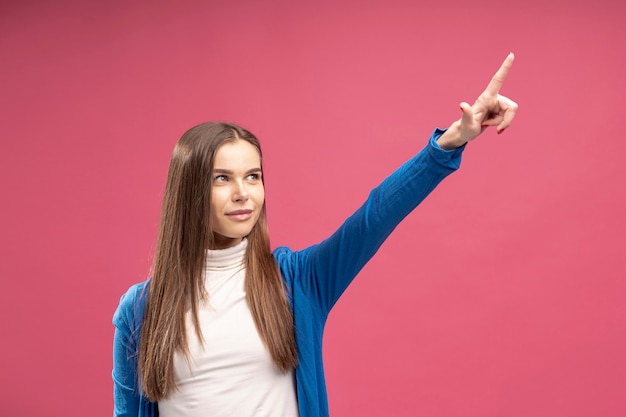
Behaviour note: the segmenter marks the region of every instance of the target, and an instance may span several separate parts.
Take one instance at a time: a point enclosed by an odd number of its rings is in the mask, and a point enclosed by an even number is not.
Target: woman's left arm
[[[308,295],[310,301],[317,299],[322,311],[328,312],[355,276],[371,258],[396,226],[447,176],[459,167],[464,146],[448,151],[441,149],[436,142],[445,131],[436,128],[427,146],[388,177],[378,186],[372,190],[364,204],[341,225],[331,236],[320,243],[293,254],[296,258],[298,284]]]
[[[476,138],[490,126],[496,126],[499,134],[510,125],[517,109],[517,104],[498,93],[513,61],[513,54],[510,53],[485,90],[472,105],[461,102],[462,118],[455,122],[446,130],[435,130],[427,146],[414,157],[403,165],[372,191],[364,204],[329,238],[296,254],[299,286],[319,301],[321,310],[328,312],[355,276],[371,258],[396,226],[448,175],[459,167],[462,153],[466,143]]]

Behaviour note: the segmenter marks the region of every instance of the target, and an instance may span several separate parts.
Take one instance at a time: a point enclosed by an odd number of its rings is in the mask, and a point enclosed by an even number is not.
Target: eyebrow
[[[213,169],[214,174],[215,173],[226,174],[233,174],[233,172],[232,170],[216,168],[217,169]],[[246,174],[261,172],[262,172],[261,168],[253,168],[246,171]]]

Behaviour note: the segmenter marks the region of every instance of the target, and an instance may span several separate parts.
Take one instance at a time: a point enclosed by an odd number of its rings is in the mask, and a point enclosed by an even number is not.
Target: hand
[[[460,146],[476,138],[490,126],[495,126],[498,133],[502,133],[512,122],[518,107],[517,103],[499,94],[501,88],[514,60],[514,54],[510,53],[496,73],[484,91],[479,96],[472,106],[463,101],[460,105],[463,114],[461,119],[457,121],[439,138],[438,143],[443,149],[452,149]]]

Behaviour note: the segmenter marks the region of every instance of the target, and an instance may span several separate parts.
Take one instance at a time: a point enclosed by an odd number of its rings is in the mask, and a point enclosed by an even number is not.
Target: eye
[[[252,173],[247,176],[247,178],[248,180],[253,182],[260,181],[261,179],[261,173]]]
[[[228,181],[228,177],[226,175],[222,174],[215,176],[213,180],[214,180],[215,183],[219,183],[226,182]]]

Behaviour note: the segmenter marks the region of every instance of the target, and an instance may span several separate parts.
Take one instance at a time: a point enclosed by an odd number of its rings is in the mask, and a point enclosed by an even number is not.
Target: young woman
[[[328,408],[322,360],[322,335],[326,318],[338,298],[399,222],[425,198],[443,178],[458,168],[465,144],[493,125],[500,134],[512,121],[518,105],[498,92],[514,60],[511,53],[473,105],[461,103],[462,117],[446,130],[435,129],[427,146],[371,192],[366,202],[329,238],[300,252],[281,247],[271,253],[267,229],[261,148],[253,134],[233,124],[207,123],[194,127],[180,137],[171,159],[165,193],[152,279],[131,287],[121,300],[113,320],[116,327],[114,342],[114,416],[256,416],[289,417],[328,416]]]

